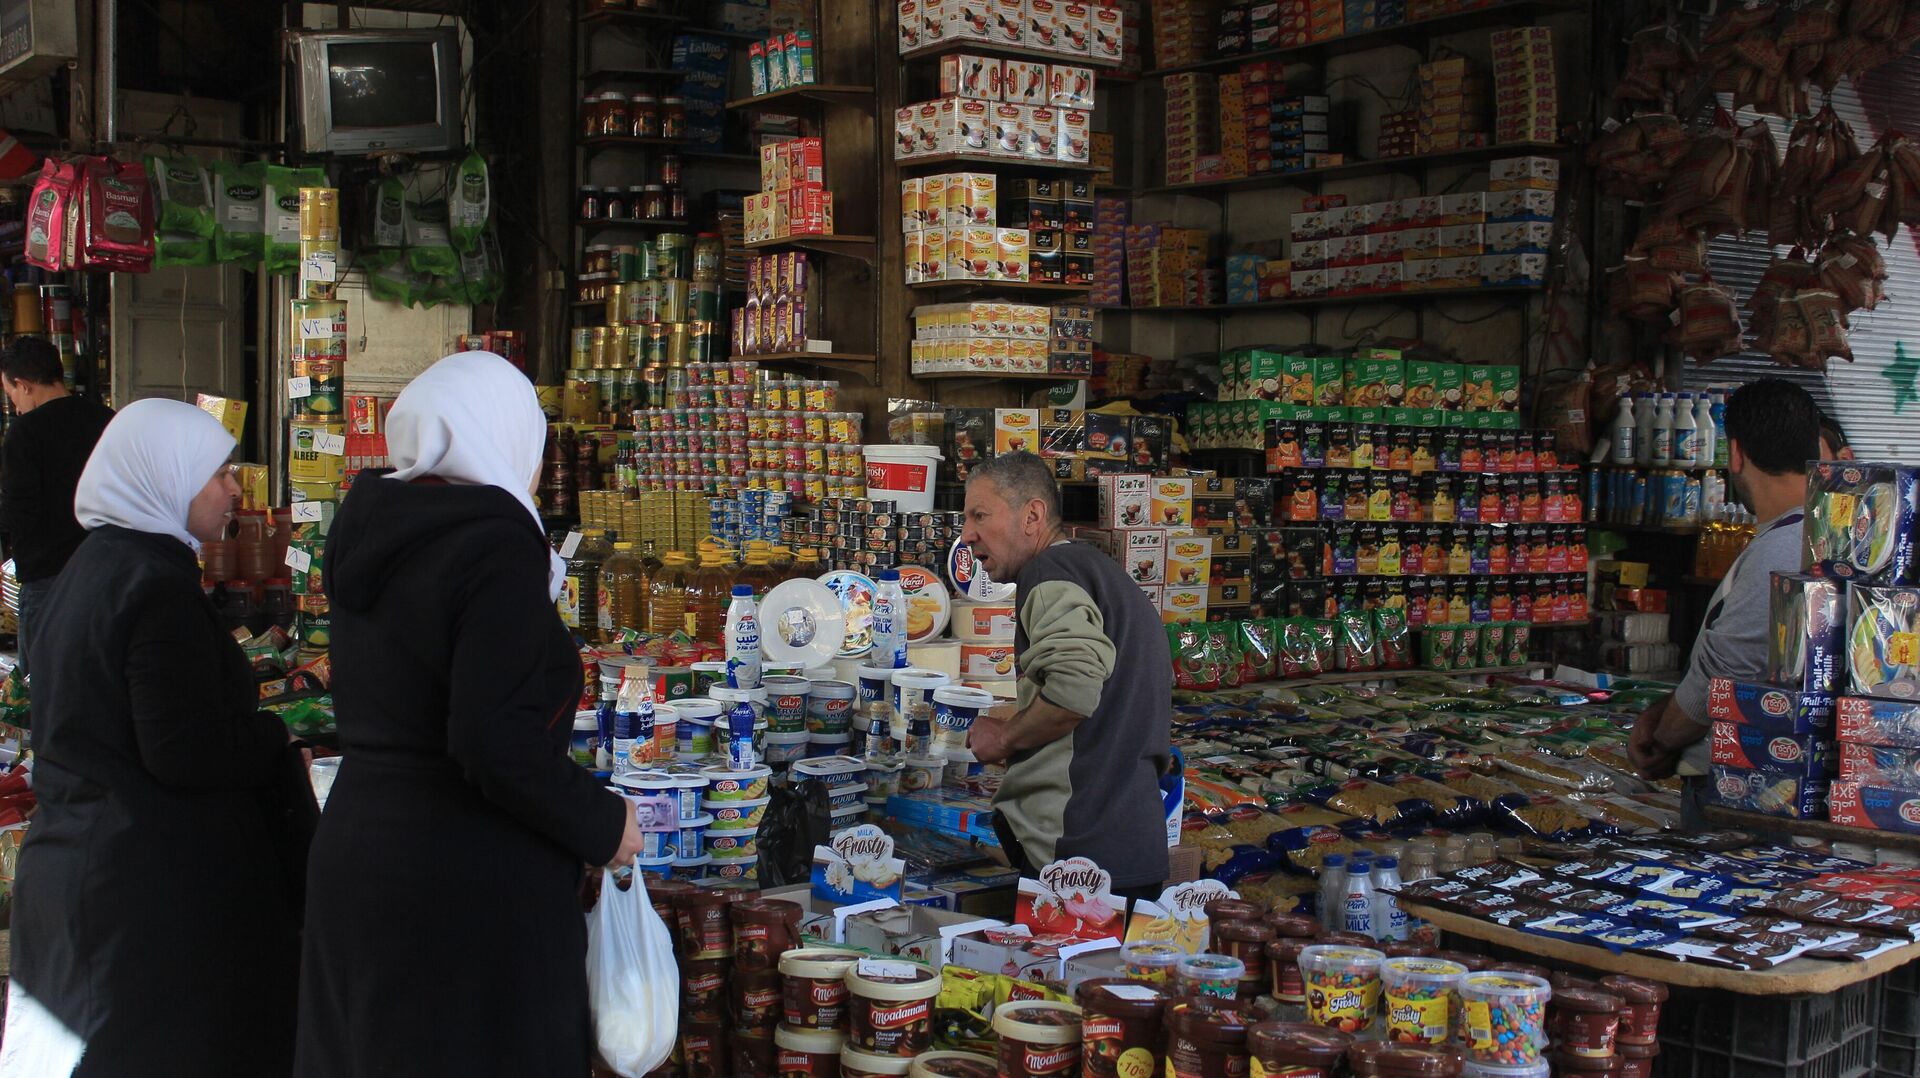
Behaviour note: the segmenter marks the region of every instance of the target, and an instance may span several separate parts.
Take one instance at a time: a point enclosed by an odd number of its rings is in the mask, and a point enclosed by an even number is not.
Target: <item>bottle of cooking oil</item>
[[[591,639],[597,637],[599,630],[599,601],[602,566],[612,551],[604,536],[604,529],[584,528],[578,533],[581,537],[572,554],[566,561],[566,572],[557,605],[566,627]]]
[[[677,550],[666,553],[660,569],[655,573],[650,590],[648,605],[647,630],[650,634],[662,636],[687,630],[687,595],[693,568],[690,556]]]
[[[644,584],[642,563],[633,542],[620,541],[613,544],[614,553],[603,566],[601,576],[600,643],[612,642],[623,628],[641,628],[644,624]]]
[[[726,610],[731,598],[734,572],[732,555],[724,549],[713,547],[701,551],[700,566],[689,582],[686,597],[686,620],[689,633],[696,640],[718,645],[723,643]]]
[[[787,572],[786,579],[800,578],[815,579],[827,572],[827,566],[819,547],[803,546],[796,549],[791,566]]]
[[[772,567],[772,551],[764,542],[755,541],[750,543],[744,557],[744,566],[735,578],[736,584],[746,584],[752,587],[755,601],[762,600],[773,585],[783,578],[775,576]]]

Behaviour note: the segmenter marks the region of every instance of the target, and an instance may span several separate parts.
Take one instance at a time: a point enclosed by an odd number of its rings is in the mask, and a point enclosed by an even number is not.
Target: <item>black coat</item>
[[[573,1078],[586,1072],[591,1041],[585,975],[585,925],[578,894],[585,864],[610,861],[622,836],[626,801],[597,784],[567,753],[583,682],[582,662],[548,595],[549,548],[529,512],[497,488],[396,481],[364,472],[343,503],[329,536],[324,574],[332,604],[333,689],[344,758],[312,848],[297,1073],[307,1078],[431,1078],[439,1075]]]
[[[306,776],[278,718],[259,712],[256,684],[240,648],[220,627],[191,550],[174,538],[106,526],[88,535],[51,591],[35,648],[32,745],[38,809],[21,854],[12,924],[13,976],[89,1045],[77,1075],[259,1078],[291,1072],[299,948],[300,880],[315,811]]]

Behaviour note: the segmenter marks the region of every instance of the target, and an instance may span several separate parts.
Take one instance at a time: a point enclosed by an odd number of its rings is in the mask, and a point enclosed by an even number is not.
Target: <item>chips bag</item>
[[[448,204],[443,200],[409,200],[405,205],[406,265],[415,273],[457,277],[459,270],[458,256],[451,243],[448,227]]]
[[[219,261],[249,264],[262,261],[265,253],[265,207],[267,203],[266,164],[259,162],[221,162],[213,164],[214,254]]]
[[[487,164],[478,152],[469,154],[461,163],[454,177],[448,209],[448,223],[451,242],[455,250],[463,254],[478,252],[490,211],[490,178]]]

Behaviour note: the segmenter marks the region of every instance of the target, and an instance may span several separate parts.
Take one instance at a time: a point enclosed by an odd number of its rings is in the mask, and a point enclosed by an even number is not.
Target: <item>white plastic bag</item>
[[[590,1004],[597,1050],[602,1065],[627,1078],[643,1078],[668,1059],[677,1038],[679,975],[667,929],[651,905],[640,873],[633,872],[629,889],[621,890],[611,872],[603,879],[598,904],[588,916],[587,966]]]
[[[3,1048],[0,1052],[0,1074],[10,1078],[67,1078],[78,1065],[85,1047],[80,1038],[26,991],[17,979],[8,982]]]

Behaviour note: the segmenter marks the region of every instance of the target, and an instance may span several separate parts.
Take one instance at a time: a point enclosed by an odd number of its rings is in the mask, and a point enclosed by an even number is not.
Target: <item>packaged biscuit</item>
[[[1847,638],[1848,690],[1851,694],[1896,700],[1920,699],[1920,589],[1856,585],[1847,588]]]
[[[1829,821],[1838,825],[1911,834],[1920,834],[1920,792],[1910,788],[1892,787],[1852,781],[1834,782],[1829,791],[1827,811]]]
[[[1842,657],[1846,633],[1841,584],[1837,580],[1794,573],[1774,573],[1770,582],[1771,629],[1766,681],[1780,687],[1804,692],[1832,694],[1838,691],[1844,661]]]
[[[1816,734],[1793,735],[1727,722],[1716,722],[1711,725],[1710,745],[1712,762],[1746,768],[1761,768],[1794,773],[1818,778],[1831,776],[1835,764],[1834,743]]]
[[[1920,582],[1914,561],[1916,528],[1920,526],[1920,469],[1889,464],[1826,461],[1809,469],[1803,529],[1804,565],[1809,573],[1868,583],[1896,585]]]
[[[1715,803],[1731,808],[1796,819],[1817,819],[1822,817],[1826,808],[1827,781],[1789,772],[1715,764],[1711,767],[1712,795]]]
[[[1843,742],[1838,744],[1838,762],[1837,777],[1841,781],[1884,787],[1898,787],[1920,792],[1920,749],[1895,746],[1882,746]]]
[[[1920,704],[1846,696],[1836,701],[1834,727],[1836,737],[1845,742],[1868,745],[1909,747],[1920,748]]]
[[[1713,721],[1746,724],[1786,733],[1810,733],[1826,731],[1834,726],[1834,697],[1829,694],[1798,692],[1764,684],[1736,682],[1726,678],[1711,678],[1708,691],[1708,718]]]

